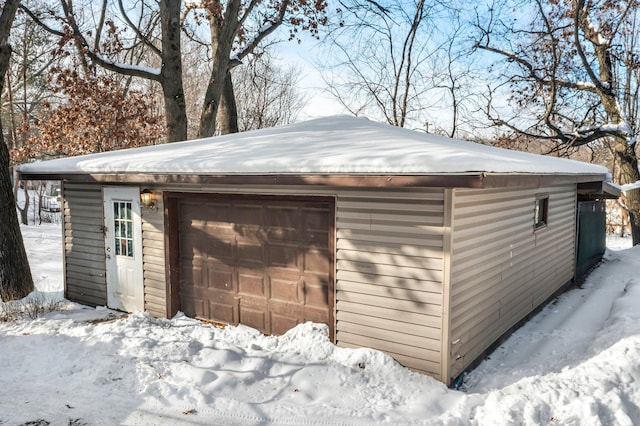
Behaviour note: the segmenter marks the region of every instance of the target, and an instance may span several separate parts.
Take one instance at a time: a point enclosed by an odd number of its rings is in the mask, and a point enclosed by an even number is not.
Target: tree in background
[[[597,1],[575,0],[568,2],[535,0],[507,2],[500,8],[495,3],[486,16],[478,16],[477,27],[480,33],[476,46],[480,49],[496,54],[504,59],[498,71],[500,85],[492,88],[506,87],[511,94],[510,103],[513,112],[509,116],[489,101],[487,115],[496,126],[504,127],[517,134],[540,140],[554,141],[561,146],[573,147],[603,142],[614,156],[615,179],[622,184],[640,181],[636,151],[636,139],[638,128],[639,83],[640,57],[637,50],[638,25],[638,0],[620,1],[601,0]],[[640,189],[626,192],[626,207],[629,212],[634,246],[640,243]]]
[[[466,95],[462,95],[469,76],[468,57],[462,42],[462,31],[464,27],[454,6],[455,2],[446,3],[423,0],[406,1],[392,0],[378,2],[366,0],[343,0],[341,4],[340,22],[327,34],[327,54],[322,57],[325,80],[331,94],[354,115],[370,114],[383,119],[389,124],[402,127],[418,127],[452,136],[457,134],[463,117]],[[446,111],[448,125],[435,124],[436,120],[432,115],[436,111]]]
[[[11,151],[13,164],[19,164],[27,160],[73,156],[155,144],[162,142],[165,128],[161,116],[154,114],[155,109],[146,93],[128,87],[114,76],[106,75],[86,78],[73,69],[53,69],[52,74],[53,91],[63,97],[64,101],[55,105],[47,103],[43,106],[42,116],[35,125],[36,131],[23,146]]]
[[[127,2],[116,0],[114,4],[104,0],[98,8],[87,2],[80,9],[69,0],[60,0],[58,10],[47,7],[28,11],[32,17],[51,32],[59,34],[62,40],[74,45],[95,64],[114,72],[154,81],[161,85],[164,99],[168,141],[187,140],[187,119],[183,85],[182,53],[180,36],[182,28],[193,40],[197,39],[206,44],[209,50],[210,70],[205,87],[198,132],[199,137],[212,136],[216,127],[216,117],[225,85],[225,79],[230,80],[228,73],[281,25],[290,25],[290,38],[295,38],[298,31],[310,31],[313,35],[326,20],[324,14],[326,6],[325,0],[254,0],[250,1],[232,0],[225,3],[213,0],[186,3],[183,8],[180,0],[161,0],[157,3],[140,0]],[[140,63],[122,60],[129,58],[125,52],[141,47],[148,52]],[[81,19],[95,10],[96,21]],[[159,30],[147,24],[159,20]],[[202,28],[208,29],[208,34],[201,38]]]
[[[4,132],[2,128],[2,122],[0,119],[0,222],[2,226],[0,230],[0,298],[5,301],[22,298],[29,294],[34,287],[15,208],[15,201],[11,183],[9,164],[9,155],[8,148],[4,140]],[[11,48],[8,42],[10,33],[19,4],[19,0],[5,0],[0,17],[0,93],[4,90],[5,76],[10,65]]]
[[[306,101],[296,88],[300,75],[300,71],[296,67],[282,68],[278,66],[272,56],[268,52],[248,58],[247,63],[234,69],[232,74],[233,80],[233,86],[238,107],[238,123],[239,131],[244,131],[289,124],[295,121],[298,113],[304,106]]]
[[[187,124],[184,95],[182,83],[181,27],[180,22],[181,0],[162,0],[150,3],[143,0],[124,3],[118,0],[115,5],[106,0],[97,5],[89,1],[81,4],[75,4],[69,0],[59,0],[57,9],[54,4],[44,3],[24,9],[29,16],[48,32],[60,38],[60,53],[70,54],[65,48],[69,46],[77,53],[85,72],[94,72],[94,65],[128,76],[150,80],[159,84],[162,88],[168,141],[186,140],[187,136]],[[122,23],[124,29],[117,27],[116,22]]]
[[[210,49],[211,70],[203,101],[198,136],[203,137],[214,135],[217,117],[221,120],[220,126],[222,134],[239,130],[237,122],[237,110],[231,70],[240,64],[271,35],[280,27],[284,25],[289,26],[289,40],[298,39],[297,32],[306,31],[317,37],[319,27],[326,24],[327,20],[325,13],[327,5],[326,0],[269,0],[247,1],[232,0],[225,3],[210,0],[199,2],[188,2],[185,9],[184,29],[193,40],[199,40]],[[201,22],[207,22],[209,39],[203,39],[198,36]],[[188,25],[187,16],[192,16],[194,25]]]
[[[10,149],[21,147],[29,136],[29,126],[33,119],[37,115],[41,102],[47,100],[52,94],[47,85],[47,78],[48,70],[56,61],[55,55],[50,54],[57,46],[54,40],[19,9],[14,23],[10,40],[13,50],[10,67],[6,76],[6,82],[7,100],[5,114],[7,126],[7,143]]]
[[[52,93],[47,86],[46,77],[49,67],[56,62],[55,55],[50,54],[58,47],[52,38],[23,13],[18,10],[12,29],[10,40],[13,50],[9,68],[6,75],[6,99],[2,112],[7,131],[5,135],[7,144],[10,151],[22,147],[29,136],[33,121],[39,112],[41,103],[51,97]],[[31,192],[24,190],[24,205],[17,205],[21,223],[28,223],[27,215]],[[18,192],[20,188],[17,174],[14,169],[14,198],[18,199]]]

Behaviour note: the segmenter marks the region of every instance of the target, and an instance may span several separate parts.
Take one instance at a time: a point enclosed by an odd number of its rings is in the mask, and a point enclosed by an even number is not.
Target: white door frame
[[[142,232],[140,208],[140,191],[138,187],[103,187],[104,222],[105,228],[106,279],[107,285],[107,307],[129,312],[144,311],[143,271],[142,252]]]

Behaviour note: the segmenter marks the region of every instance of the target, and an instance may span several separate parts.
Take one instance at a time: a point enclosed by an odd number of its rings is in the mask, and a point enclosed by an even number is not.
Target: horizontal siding
[[[336,196],[336,320],[335,327],[337,344],[344,346],[366,346],[386,351],[408,367],[440,377],[441,347],[443,259],[443,191],[404,189],[393,190],[328,188],[324,187],[262,187],[258,188],[236,187],[186,186],[178,189],[189,192]],[[72,184],[65,187],[65,195],[69,200],[65,205],[65,246],[69,253],[67,278],[69,285],[68,294],[85,303],[106,305],[106,290],[102,227],[103,215],[102,193],[100,185]],[[176,191],[176,187],[156,187],[158,210],[142,210],[145,310],[156,316],[166,316],[166,291],[164,218],[161,192]]]
[[[158,208],[155,210],[151,210],[141,207],[143,243],[143,259],[144,303],[145,311],[157,317],[167,317],[167,288],[165,266],[165,247],[164,224],[164,207],[161,194],[156,194],[156,204]]]
[[[347,347],[365,346],[385,351],[408,367],[441,378],[441,348],[443,260],[443,227],[444,195],[442,189],[422,192],[405,193],[403,197],[396,193],[390,198],[383,194],[342,191],[338,193],[336,208],[336,309],[336,340],[339,345]]]
[[[104,221],[102,186],[94,184],[66,183],[63,189],[64,200],[65,274],[65,293],[70,300],[94,306],[107,304],[106,287],[106,272],[103,229]],[[154,211],[142,209],[144,293],[145,310],[158,317],[166,317],[166,286],[165,273],[163,212],[162,199],[157,200],[158,209]]]
[[[444,272],[443,249],[443,230],[444,194],[442,189],[361,189],[301,186],[266,186],[256,187],[236,186],[182,185],[178,188],[158,186],[155,190],[202,193],[276,195],[335,196],[336,201],[335,326],[336,344],[346,347],[369,347],[385,351],[407,367],[441,378],[442,281]],[[161,224],[157,224],[157,229],[145,234],[145,253],[159,250],[162,239],[159,233]],[[160,273],[161,259],[157,256],[152,260],[157,267],[150,267],[145,254],[145,282]],[[146,241],[148,237],[157,243]]]
[[[65,281],[65,297],[70,300],[92,306],[102,306],[107,304],[106,285],[106,271],[104,246],[102,190],[100,185],[92,184],[63,183],[62,191],[64,202],[63,215],[64,225]]]
[[[573,277],[574,269],[576,189],[574,184],[556,187],[500,190],[455,190],[453,213],[450,319],[450,378],[454,378],[460,373],[496,340],[538,306]],[[533,223],[535,195],[549,193],[548,225],[534,232]]]

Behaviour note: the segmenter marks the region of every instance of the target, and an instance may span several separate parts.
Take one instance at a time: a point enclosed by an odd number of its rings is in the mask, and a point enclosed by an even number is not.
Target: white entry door
[[[141,220],[140,214],[139,187],[105,187],[103,192],[104,202],[105,237],[107,292],[107,305],[111,308],[131,312],[144,310]]]

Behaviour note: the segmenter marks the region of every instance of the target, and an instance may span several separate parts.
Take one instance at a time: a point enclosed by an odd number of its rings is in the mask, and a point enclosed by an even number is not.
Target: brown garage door
[[[220,196],[213,198],[189,198],[178,201],[179,222],[180,284],[180,307],[186,315],[234,324],[242,323],[258,329],[267,334],[281,334],[300,323],[310,321],[332,324],[333,292],[330,236],[333,223],[333,201],[328,199],[310,199],[263,197],[257,198]]]

